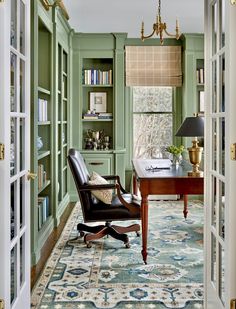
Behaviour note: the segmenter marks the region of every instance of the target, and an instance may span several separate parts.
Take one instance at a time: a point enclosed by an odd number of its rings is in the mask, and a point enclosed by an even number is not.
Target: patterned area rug
[[[189,211],[187,221],[183,217],[183,202],[179,201],[150,201],[149,222],[148,255],[148,265],[143,264],[141,253],[141,237],[130,234],[131,249],[126,249],[121,242],[110,237],[94,242],[92,248],[88,249],[80,238],[75,240],[77,236],[76,225],[82,219],[79,206],[76,206],[60,238],[47,263],[43,272],[32,293],[32,309],[77,309],[108,308],[125,309],[148,308],[152,309],[173,308],[203,308],[203,206],[201,202],[194,201],[189,203]]]

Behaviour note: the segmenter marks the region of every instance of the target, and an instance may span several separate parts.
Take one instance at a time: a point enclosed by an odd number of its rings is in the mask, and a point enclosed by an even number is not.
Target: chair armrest
[[[99,185],[87,185],[81,186],[79,187],[79,191],[86,191],[97,190],[112,189],[116,189],[116,188],[115,184],[101,184]]]
[[[123,187],[121,184],[119,175],[106,175],[101,177],[105,178],[103,179],[110,180],[116,180],[120,187],[120,189],[122,192],[123,193],[128,193]]]
[[[137,211],[137,207],[132,204],[129,203],[123,198],[121,193],[119,184],[118,183],[115,185],[117,190],[117,195],[122,204],[132,213],[136,213]]]

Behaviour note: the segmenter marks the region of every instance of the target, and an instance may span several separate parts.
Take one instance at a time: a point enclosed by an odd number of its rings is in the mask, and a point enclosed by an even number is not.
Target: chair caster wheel
[[[93,245],[89,242],[86,242],[87,248],[91,248],[92,246]]]
[[[129,243],[125,243],[125,247],[128,248],[130,248],[130,243],[128,242]]]
[[[79,231],[79,233],[80,237],[84,237],[85,233],[83,231]]]
[[[140,237],[140,232],[137,231],[136,234],[137,237]]]

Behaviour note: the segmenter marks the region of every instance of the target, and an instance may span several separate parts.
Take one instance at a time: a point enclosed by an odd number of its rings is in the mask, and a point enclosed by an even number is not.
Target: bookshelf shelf
[[[50,155],[51,152],[49,150],[47,151],[39,151],[38,154],[38,160],[40,160]]]
[[[114,120],[112,119],[82,119],[82,122],[111,122]]]
[[[49,125],[52,123],[49,121],[40,121],[42,122],[38,122],[38,126],[42,126]]]
[[[48,179],[45,184],[40,188],[38,190],[38,194],[39,194],[45,190],[51,183],[50,179],[49,181]]]
[[[52,92],[48,89],[42,87],[38,87],[38,92],[48,95],[52,94],[50,93]]]

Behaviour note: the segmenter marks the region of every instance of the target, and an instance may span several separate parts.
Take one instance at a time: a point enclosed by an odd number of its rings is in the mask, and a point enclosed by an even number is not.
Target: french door
[[[236,25],[236,5],[232,5],[231,0],[207,0],[205,3],[205,32],[206,36],[205,40],[206,86],[206,96],[205,151],[205,237],[205,303],[204,308],[210,309],[215,308],[219,309],[224,308],[236,308],[236,302],[234,307],[230,307],[236,298],[236,243],[235,239],[236,231],[236,158],[230,150],[232,144],[232,151],[236,142],[236,45],[236,37],[235,33]]]
[[[5,0],[0,2],[0,27],[1,31],[0,38],[0,144],[0,195],[1,199],[0,206],[0,278],[0,301],[5,303],[4,309],[30,309],[30,227],[29,223],[30,215],[30,183],[28,179],[30,164],[30,138],[29,134],[30,130],[30,78],[29,74],[30,70],[30,0]]]

